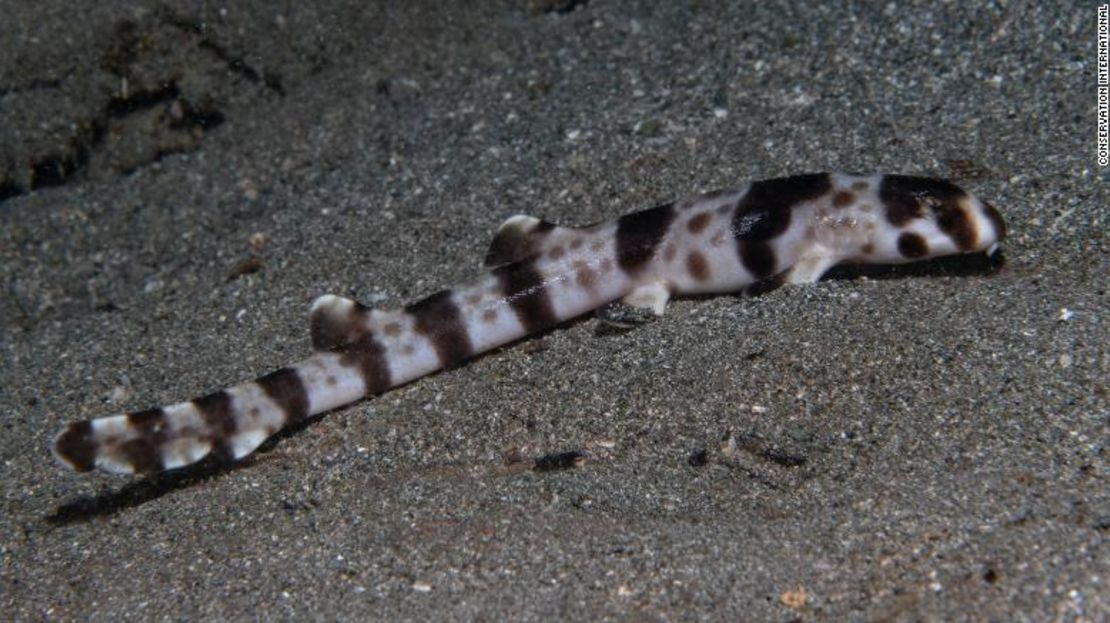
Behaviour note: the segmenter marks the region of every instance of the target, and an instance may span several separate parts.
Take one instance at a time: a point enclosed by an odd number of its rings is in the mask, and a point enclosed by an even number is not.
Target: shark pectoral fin
[[[665,311],[666,305],[670,298],[670,290],[665,282],[657,281],[638,286],[622,299],[623,303],[632,307],[650,309],[655,316],[662,316]]]
[[[310,328],[312,348],[317,351],[326,351],[354,340],[366,333],[366,320],[370,310],[356,301],[335,295],[328,294],[319,297],[313,302],[310,313]]]
[[[510,217],[501,224],[490,245],[484,260],[484,267],[492,268],[524,259],[539,251],[540,243],[549,233],[561,228],[535,217],[521,214]]]
[[[801,255],[792,268],[787,271],[785,277],[785,284],[799,284],[814,283],[819,280],[824,273],[838,262],[840,259],[823,247],[814,247]]]

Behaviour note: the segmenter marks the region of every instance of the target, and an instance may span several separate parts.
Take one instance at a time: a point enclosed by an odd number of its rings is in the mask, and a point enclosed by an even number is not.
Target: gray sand
[[[237,3],[225,11],[197,2],[77,3],[5,1],[0,26],[0,342],[0,606],[5,618],[291,618],[470,619],[1105,620],[1110,614],[1107,352],[1108,176],[1095,166],[1094,6],[860,10],[702,2],[585,2],[565,13],[533,10],[527,2],[361,4]],[[307,354],[306,310],[312,298],[330,291],[381,306],[394,306],[473,276],[497,223],[519,211],[578,225],[743,180],[820,170],[885,171],[950,177],[1001,207],[1011,230],[1001,271],[953,266],[833,279],[752,299],[721,297],[673,302],[665,319],[620,335],[596,336],[597,320],[585,319],[316,420],[230,470],[216,467],[150,480],[70,473],[49,455],[50,437],[66,422],[177,401],[270,371]],[[579,451],[585,462],[548,471],[532,470],[532,458]]]

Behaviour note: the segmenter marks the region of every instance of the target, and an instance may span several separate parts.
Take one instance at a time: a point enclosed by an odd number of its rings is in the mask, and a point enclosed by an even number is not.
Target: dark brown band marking
[[[335,351],[341,355],[339,361],[341,366],[357,368],[365,385],[367,395],[373,395],[385,392],[392,386],[391,375],[386,360],[385,350],[372,334],[367,333],[358,340],[347,344]]]
[[[522,259],[535,253],[539,242],[552,230],[556,227],[552,222],[540,221],[533,225],[519,223],[501,228],[492,241],[484,261],[484,266],[491,267],[501,265]]]
[[[805,175],[754,182],[739,203],[732,222],[732,231],[737,240],[744,242],[769,240],[784,233],[790,224],[792,209],[801,203],[815,199],[828,192],[832,185],[827,173]]]
[[[310,316],[310,332],[312,344],[315,350],[330,350],[349,341],[356,339],[365,329],[366,316],[369,309],[356,301],[346,314],[337,314],[335,309],[325,307],[318,309]]]
[[[87,472],[94,468],[97,451],[97,445],[93,440],[92,422],[88,421],[82,421],[68,425],[62,434],[56,439],[54,447],[56,453],[65,460],[78,472]]]
[[[230,441],[237,431],[237,423],[231,412],[231,397],[227,392],[221,390],[193,400],[192,402],[207,426],[210,439],[212,440],[214,453],[223,460],[231,460],[234,456]]]
[[[897,243],[899,251],[904,257],[912,259],[920,258],[928,254],[928,245],[925,239],[919,234],[912,232],[905,232],[900,235]]]
[[[558,323],[558,319],[553,309],[543,277],[529,260],[501,267],[493,271],[500,283],[502,294],[509,303],[522,326],[530,333],[543,330]]]
[[[751,274],[760,279],[771,276],[775,271],[777,260],[775,252],[767,242],[758,241],[742,244],[740,248],[740,255],[742,263]]]
[[[625,215],[618,219],[616,238],[616,252],[618,263],[626,272],[633,273],[650,261],[657,247],[664,237],[676,214],[671,203]]]
[[[687,258],[687,270],[695,280],[703,282],[709,280],[710,276],[710,267],[704,255],[699,252],[695,251],[689,254]]]
[[[126,417],[128,424],[142,435],[147,437],[154,438],[164,437],[166,433],[166,415],[162,408],[153,408],[137,412],[127,414]]]
[[[160,449],[147,438],[135,438],[123,443],[118,447],[135,473],[154,473],[164,470]]]
[[[958,210],[960,200],[968,196],[962,189],[946,180],[900,175],[883,175],[879,189],[879,196],[885,207],[888,221],[895,226],[901,227],[913,219],[923,217],[928,209],[936,210],[944,205]]]
[[[815,199],[829,192],[831,183],[828,173],[820,173],[753,182],[739,203],[732,219],[731,228],[737,243],[737,250],[746,269],[758,278],[765,278],[774,273],[777,261],[773,250],[768,242],[786,231],[790,224],[792,211],[798,204]]]
[[[453,367],[466,360],[474,354],[470,339],[458,307],[452,299],[452,291],[443,290],[406,307],[404,311],[413,317],[416,331],[427,338],[431,343],[444,367]]]
[[[297,422],[307,416],[309,404],[306,388],[295,370],[291,368],[282,368],[258,379],[256,381],[268,396],[272,400],[283,410],[287,423]]]
[[[936,210],[938,227],[953,240],[959,250],[964,251],[972,250],[976,246],[978,235],[974,224],[962,207],[946,204],[939,206]]]
[[[165,412],[160,408],[154,408],[126,415],[127,422],[133,429],[137,433],[138,437],[121,444],[120,448],[129,463],[137,473],[148,473],[162,471],[164,467],[161,451],[162,446],[168,438],[168,424]]]
[[[1006,235],[1007,231],[1005,223],[1002,216],[994,206],[984,201],[982,203],[985,215],[992,225],[994,230],[996,239],[1000,242]]]

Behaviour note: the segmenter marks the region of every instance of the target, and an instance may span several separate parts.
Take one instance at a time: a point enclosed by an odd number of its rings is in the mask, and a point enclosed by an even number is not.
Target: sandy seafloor
[[[840,8],[783,4],[591,0],[566,13],[535,11],[525,2],[212,3],[188,2],[6,2],[0,8],[0,327],[0,608],[3,619],[220,619],[291,618],[413,620],[1106,620],[1110,615],[1107,298],[1107,172],[1095,163],[1095,11],[1094,4]],[[622,334],[598,336],[596,319],[584,319],[394,391],[332,412],[230,469],[212,467],[151,480],[71,473],[51,460],[50,439],[66,422],[182,400],[277,368],[308,353],[306,314],[311,299],[330,291],[388,308],[474,276],[496,224],[516,212],[579,225],[744,180],[822,170],[883,171],[950,177],[1001,208],[1010,227],[1001,270],[961,264],[832,279],[747,300],[729,296],[672,302],[664,319]],[[565,451],[584,455],[580,466],[536,472],[530,460]]]

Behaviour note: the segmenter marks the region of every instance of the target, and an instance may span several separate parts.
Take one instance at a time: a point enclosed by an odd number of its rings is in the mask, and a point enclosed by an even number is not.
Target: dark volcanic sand
[[[235,3],[229,8],[187,1],[76,3],[7,1],[0,15],[0,398],[0,609],[14,619],[140,618],[504,619],[949,620],[1101,620],[1110,608],[1107,377],[1107,176],[1095,163],[1095,7],[1008,5],[1004,8],[846,9],[715,2],[585,2],[568,12],[534,12],[527,3]],[[821,170],[886,171],[950,177],[1001,208],[1011,230],[997,274],[940,267],[883,278],[838,278],[745,300],[724,297],[673,302],[664,319],[621,335],[598,336],[587,318],[385,395],[340,409],[268,446],[240,466],[149,480],[72,474],[50,459],[49,440],[65,422],[180,400],[270,371],[307,354],[306,306],[325,291],[391,307],[473,276],[497,223],[516,212],[579,225],[742,180]],[[563,452],[583,453],[553,470],[531,470],[531,459]]]

